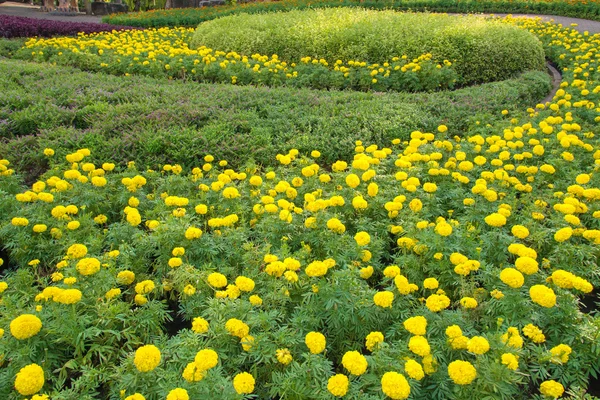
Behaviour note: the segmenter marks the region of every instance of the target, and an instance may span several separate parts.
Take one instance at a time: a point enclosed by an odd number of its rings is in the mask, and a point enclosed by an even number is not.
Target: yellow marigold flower
[[[386,372],[381,379],[381,384],[383,393],[388,396],[392,399],[396,400],[400,400],[407,399],[410,395],[410,387],[407,380],[402,374],[395,372]]]
[[[2,293],[8,288],[8,284],[6,282],[2,281],[0,281],[0,293]],[[0,267],[2,264],[3,263],[0,263]]]
[[[475,298],[469,297],[464,297],[460,300],[460,304],[466,309],[471,309],[476,308],[478,304]]]
[[[173,257],[169,259],[168,263],[169,267],[174,268],[181,266],[183,264],[183,260],[181,258],[177,257]]]
[[[416,380],[420,380],[424,377],[424,373],[423,368],[418,362],[412,359],[410,359],[406,361],[404,368],[409,377]]]
[[[254,306],[258,306],[262,305],[263,301],[262,300],[259,296],[255,295],[253,295],[249,297],[249,299],[250,303]]]
[[[501,357],[501,361],[503,365],[506,365],[508,369],[513,370],[519,369],[518,368],[518,357],[511,353],[503,353]]]
[[[218,363],[218,354],[214,350],[210,349],[203,349],[196,354],[194,362],[196,363],[196,365],[200,370],[205,371],[215,367]]]
[[[551,349],[550,352],[552,354],[553,358],[551,361],[554,363],[560,363],[564,364],[568,362],[569,358],[569,354],[570,355],[572,351],[571,347],[565,344],[559,344]]]
[[[511,233],[516,237],[520,239],[524,239],[528,237],[530,233],[529,231],[525,226],[521,225],[514,225],[511,229]]]
[[[461,328],[457,325],[452,325],[448,327],[447,327],[445,331],[446,336],[448,336],[450,338],[456,338],[462,336],[463,333],[462,332]]]
[[[539,266],[538,262],[534,259],[530,257],[518,257],[515,262],[515,267],[521,272],[528,275],[531,275],[539,271]]]
[[[448,366],[448,373],[453,382],[460,385],[467,385],[471,383],[477,376],[477,372],[474,366],[468,361],[457,360],[452,362]]]
[[[26,226],[30,223],[29,222],[26,218],[17,217],[14,217],[13,219],[12,217],[11,224],[14,226]]]
[[[250,350],[253,346],[255,342],[255,338],[251,335],[247,335],[243,337],[242,337],[240,341],[241,344],[244,351],[250,351]]]
[[[181,388],[177,388],[172,390],[167,394],[166,400],[189,400],[189,396],[187,390]]]
[[[185,248],[181,247],[175,247],[172,251],[172,255],[175,257],[180,257],[184,255],[185,253]]]
[[[207,278],[208,283],[213,287],[217,288],[221,288],[227,286],[227,280],[226,276],[220,273],[214,272],[210,274],[209,274]]]
[[[47,225],[43,224],[37,224],[33,226],[33,232],[38,233],[42,233],[46,231],[47,229]]]
[[[134,359],[134,363],[138,371],[143,372],[148,372],[154,370],[159,364],[161,360],[161,352],[156,346],[152,345],[144,345],[136,350]]]
[[[392,265],[387,267],[386,267],[383,272],[383,275],[388,278],[394,278],[399,275],[401,274],[401,272],[400,268],[396,265]]]
[[[437,279],[433,278],[426,278],[423,283],[423,287],[427,289],[436,289],[439,287],[439,283]]]
[[[484,337],[478,336],[474,336],[468,340],[467,347],[468,351],[478,355],[485,354],[490,349],[489,342]]]
[[[284,364],[282,365],[287,365],[292,362],[293,358],[288,348],[284,348],[282,349],[277,349],[276,352],[276,357],[279,363]]]
[[[227,199],[234,199],[241,196],[240,195],[240,194],[236,187],[228,187],[223,190],[222,195]]]
[[[95,258],[83,258],[77,262],[76,268],[79,273],[85,276],[92,275],[96,273],[100,270],[101,265],[99,260]]]
[[[240,276],[235,279],[235,284],[239,289],[240,291],[245,292],[249,292],[253,290],[255,286],[255,282],[251,279],[244,276]]]
[[[368,350],[372,352],[378,345],[384,341],[384,335],[380,332],[377,331],[369,333],[366,337],[366,342],[365,344]]]
[[[519,271],[513,268],[504,268],[500,274],[500,278],[502,282],[509,286],[513,288],[519,288],[523,286],[524,282],[524,278],[523,274]]]
[[[360,183],[360,178],[355,174],[349,174],[345,179],[347,185],[352,188],[356,188]]]
[[[553,380],[548,380],[541,383],[540,387],[540,391],[544,396],[556,399],[557,398],[561,397],[564,392],[564,386],[560,383]]]
[[[394,299],[394,295],[392,292],[388,291],[381,291],[383,292],[378,292],[373,296],[373,300],[375,304],[376,305],[383,308],[391,308]]]
[[[558,242],[563,242],[569,239],[573,234],[573,229],[570,227],[564,227],[566,228],[559,229],[554,235],[554,240]]]
[[[486,224],[487,224],[494,227],[501,227],[505,225],[507,221],[505,216],[499,213],[495,213],[488,215],[485,219]]]
[[[195,362],[190,362],[192,363],[188,363],[183,372],[182,377],[188,382],[196,382],[202,380],[206,374],[206,371],[204,371],[198,368]]]
[[[55,153],[55,151],[53,149],[49,148],[45,148],[43,152],[44,155],[48,157],[52,157]]]
[[[424,336],[412,336],[409,341],[408,348],[414,353],[423,357],[430,354],[431,351],[430,346],[427,340]]]
[[[132,283],[135,279],[135,275],[132,271],[126,270],[122,271],[117,274],[117,281],[119,284],[128,285]]]
[[[135,291],[136,293],[141,295],[146,294],[151,292],[155,289],[155,285],[153,281],[151,280],[145,280],[143,281],[138,283],[135,287]]]
[[[237,337],[242,338],[248,335],[249,331],[249,326],[240,320],[233,318],[227,321],[225,326],[228,332],[232,335]]]
[[[16,339],[20,340],[24,340],[32,337],[39,333],[42,327],[42,323],[40,319],[36,316],[31,314],[23,314],[12,320],[9,326],[11,333]]]
[[[449,307],[450,303],[450,299],[445,295],[431,294],[426,300],[426,305],[428,309],[434,312],[438,312]]]
[[[340,234],[345,232],[345,228],[344,224],[338,219],[336,218],[332,218],[327,221],[327,228],[336,233],[340,233]]]
[[[233,380],[233,384],[234,388],[238,394],[249,394],[254,391],[255,381],[254,377],[250,374],[246,372],[243,372],[236,375]]]
[[[368,365],[366,358],[361,354],[357,351],[347,351],[342,358],[342,365],[353,375],[359,376],[365,373]]]
[[[541,343],[545,342],[545,336],[541,330],[541,329],[536,326],[532,324],[527,324],[523,329],[523,334],[531,339],[536,343]]]
[[[111,299],[118,297],[121,293],[121,290],[118,288],[113,288],[106,292],[105,297],[110,300]]]
[[[324,262],[320,261],[314,261],[307,265],[305,269],[305,273],[310,277],[319,277],[323,276],[327,273],[328,269],[327,265]]]
[[[408,330],[411,334],[415,335],[424,336],[426,333],[427,321],[425,317],[421,316],[416,316],[406,319],[403,324],[406,330]]]
[[[349,381],[347,376],[343,374],[336,374],[328,379],[328,383],[327,388],[330,393],[336,397],[341,397],[345,396],[348,390],[349,385]]]
[[[324,351],[326,346],[326,339],[324,335],[318,332],[313,331],[308,333],[305,337],[305,343],[309,350],[313,354],[318,354]]]
[[[201,317],[197,317],[193,319],[192,324],[192,331],[198,334],[206,333],[208,331],[209,327],[209,323],[203,318]]]
[[[354,238],[356,242],[359,246],[365,246],[369,244],[371,240],[370,236],[367,232],[361,231],[356,234]]]
[[[541,306],[548,308],[550,308],[556,305],[556,296],[553,290],[543,285],[535,285],[530,288],[529,293],[532,301]]]
[[[15,378],[14,388],[22,395],[27,396],[33,395],[41,390],[45,382],[44,371],[38,364],[32,363],[20,369]]]
[[[185,238],[189,240],[198,239],[202,236],[203,233],[201,229],[194,227],[189,227],[185,232]]]
[[[185,295],[190,296],[194,295],[196,293],[196,289],[193,285],[189,284],[185,286],[183,291]]]
[[[133,393],[135,394],[126,397],[125,400],[146,400],[146,399],[142,394],[138,393]]]
[[[53,298],[54,301],[63,304],[74,304],[80,301],[82,297],[82,292],[77,289],[66,289],[56,294]]]
[[[366,266],[368,267],[361,268],[360,271],[360,277],[363,279],[368,279],[371,277],[374,272],[374,268],[371,266]]]

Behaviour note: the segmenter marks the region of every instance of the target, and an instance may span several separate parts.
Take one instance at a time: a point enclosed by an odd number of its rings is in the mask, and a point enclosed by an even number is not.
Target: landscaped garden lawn
[[[60,26],[11,27],[0,42],[0,375],[0,398],[15,400],[122,399],[128,400],[251,399],[596,399],[600,369],[599,256],[600,233],[599,58],[600,37],[532,19],[456,17],[347,8],[302,10],[307,4],[283,2],[115,16],[108,21],[128,26],[155,26],[147,30],[98,31],[54,37]],[[467,2],[517,12],[524,6],[592,17],[599,6],[594,2]],[[552,87],[545,58],[563,73],[559,87]],[[185,13],[199,28],[168,27]],[[459,2],[421,2],[452,11]]]

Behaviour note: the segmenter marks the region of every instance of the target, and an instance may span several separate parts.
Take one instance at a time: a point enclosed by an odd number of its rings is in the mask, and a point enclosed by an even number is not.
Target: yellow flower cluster
[[[46,60],[61,64],[74,62],[95,70],[111,72],[123,75],[138,74],[154,76],[164,76],[235,84],[244,83],[259,83],[280,84],[292,81],[306,82],[327,75],[325,83],[315,80],[314,85],[333,85],[341,88],[350,86],[358,89],[378,85],[385,89],[403,90],[402,83],[412,81],[413,86],[420,79],[436,79],[438,86],[451,87],[458,78],[449,60],[435,61],[429,52],[413,59],[406,56],[395,57],[384,63],[370,63],[352,60],[345,62],[338,60],[331,63],[323,59],[304,57],[299,60],[281,60],[277,54],[270,56],[258,54],[247,55],[216,50],[203,46],[196,49],[188,47],[195,29],[181,27],[138,30],[127,30],[86,34],[80,34],[76,37],[34,38],[28,40],[22,48],[23,54],[35,60]],[[104,186],[107,182],[98,176],[99,186]],[[52,149],[46,149],[45,154],[52,157]],[[69,162],[80,162],[75,157],[71,157]],[[423,87],[432,85],[423,83]]]

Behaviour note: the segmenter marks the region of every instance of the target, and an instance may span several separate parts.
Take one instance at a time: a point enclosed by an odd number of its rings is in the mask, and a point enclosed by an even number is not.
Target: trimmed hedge
[[[301,89],[250,87],[214,84],[195,84],[136,76],[126,77],[81,72],[75,69],[5,59],[0,65],[0,87],[4,88],[0,102],[0,155],[9,159],[18,171],[33,179],[48,168],[42,150],[46,147],[60,149],[60,157],[79,148],[87,147],[93,150],[91,162],[108,161],[119,162],[136,161],[139,167],[153,167],[166,163],[195,166],[199,157],[209,152],[219,159],[226,159],[237,168],[250,160],[263,164],[274,164],[276,154],[294,148],[304,152],[317,149],[323,152],[323,164],[352,157],[355,139],[386,146],[394,137],[407,138],[413,130],[432,131],[442,122],[458,134],[470,130],[490,130],[487,126],[502,117],[500,112],[506,107],[514,116],[524,108],[534,105],[550,91],[550,77],[544,72],[529,72],[516,79],[453,91],[428,94],[343,92]]]
[[[136,29],[132,27],[93,23],[56,21],[43,19],[32,18],[4,15],[0,15],[0,37],[8,38],[29,37],[71,36],[80,33],[109,32],[113,30]]]
[[[529,32],[519,27],[475,17],[462,17],[434,14],[419,14],[359,9],[335,8],[333,9],[295,10],[287,12],[255,15],[243,14],[225,17],[200,24],[196,31],[190,44],[191,49],[203,46],[227,52],[233,51],[243,54],[277,54],[280,59],[290,62],[298,62],[304,57],[322,58],[332,63],[336,60],[355,60],[382,63],[389,61],[394,57],[406,55],[411,59],[430,52],[436,61],[450,60],[464,83],[479,83],[506,79],[520,72],[532,69],[544,69],[544,51],[539,40]]]
[[[144,12],[111,15],[104,17],[103,21],[108,23],[142,27],[185,26],[196,26],[202,22],[229,15],[244,13],[255,14],[296,9],[334,7],[358,7],[374,9],[384,9],[460,13],[523,13],[568,16],[600,21],[600,3],[596,0],[556,0],[552,1],[536,0],[522,0],[518,1],[504,0],[367,0],[360,1],[352,0],[283,0],[281,1],[261,1],[251,3],[189,9],[156,10]]]

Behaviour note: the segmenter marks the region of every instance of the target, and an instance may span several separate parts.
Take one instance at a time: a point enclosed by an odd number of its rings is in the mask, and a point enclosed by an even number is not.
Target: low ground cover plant
[[[132,27],[118,26],[106,24],[75,22],[60,21],[4,15],[0,15],[0,37],[5,38],[36,37],[47,37],[71,35],[75,36],[80,33],[109,32],[114,30],[133,29]]]
[[[595,20],[600,19],[600,5],[598,0],[523,0],[519,1],[503,0],[414,0],[391,1],[371,0],[282,0],[280,1],[261,1],[239,4],[191,9],[175,9],[111,15],[104,17],[103,21],[108,23],[142,27],[175,27],[184,26],[195,27],[200,23],[224,16],[242,13],[262,13],[319,7],[357,7],[383,10],[390,9],[401,11],[420,11],[462,13],[523,13],[557,15],[585,18]]]
[[[203,46],[228,52],[233,51],[244,54],[275,54],[285,61],[297,62],[307,56],[332,62],[336,60],[354,60],[375,63],[389,62],[394,57],[405,55],[412,59],[428,53],[438,62],[450,60],[458,73],[460,82],[468,84],[506,79],[517,73],[532,69],[542,69],[544,65],[544,53],[540,42],[529,32],[510,25],[471,16],[461,17],[436,14],[410,13],[400,13],[392,11],[377,11],[355,8],[333,8],[329,9],[296,10],[287,12],[251,15],[243,14],[216,19],[199,25],[190,44],[191,49]]]
[[[505,109],[514,114],[536,103],[550,92],[549,76],[543,72],[528,72],[519,78],[446,92],[409,94],[405,93],[369,93],[224,85],[192,84],[181,81],[131,76],[123,77],[82,72],[71,68],[7,60],[0,64],[0,83],[4,91],[0,101],[0,154],[7,154],[15,167],[29,179],[34,179],[48,168],[47,159],[40,154],[46,146],[54,148],[61,157],[84,146],[94,151],[88,159],[96,163],[109,158],[118,163],[134,161],[141,167],[156,168],[164,163],[180,164],[186,168],[194,166],[198,158],[209,151],[216,157],[226,159],[236,168],[251,160],[261,165],[273,165],[276,154],[293,147],[305,152],[315,148],[323,150],[321,161],[327,163],[352,157],[355,141],[361,139],[383,145],[396,137],[407,138],[413,130],[431,131],[442,121],[460,136],[470,129],[481,128],[504,119],[500,112]]]

